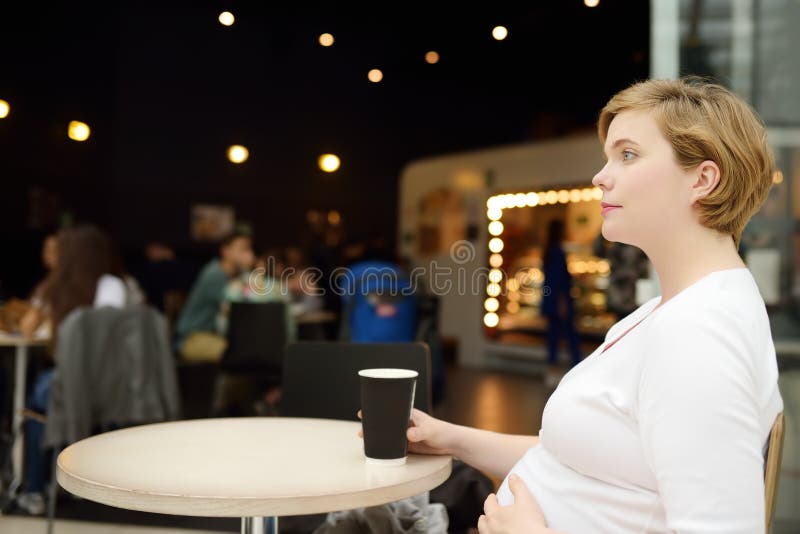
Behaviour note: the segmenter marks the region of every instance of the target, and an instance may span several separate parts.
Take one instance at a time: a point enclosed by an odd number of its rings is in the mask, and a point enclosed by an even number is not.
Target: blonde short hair
[[[672,146],[677,162],[685,169],[690,169],[707,160],[713,161],[718,165],[721,175],[719,184],[709,195],[698,201],[700,220],[703,225],[732,236],[737,247],[743,230],[749,220],[765,201],[771,187],[774,170],[774,157],[767,142],[765,125],[745,101],[724,87],[696,77],[686,77],[676,80],[649,80],[636,83],[614,95],[599,114],[598,132],[601,142],[605,143],[610,123],[616,115],[628,110],[645,110],[653,113],[662,133]]]

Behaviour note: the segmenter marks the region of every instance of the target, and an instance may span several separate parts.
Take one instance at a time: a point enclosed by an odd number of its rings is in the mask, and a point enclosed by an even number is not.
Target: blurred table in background
[[[339,324],[338,315],[332,311],[324,310],[315,310],[298,315],[295,319],[298,327],[298,339],[305,341],[335,341],[338,337],[338,330]]]
[[[23,428],[26,393],[26,381],[29,355],[28,354],[28,346],[45,346],[50,339],[45,336],[37,336],[33,338],[26,338],[19,334],[0,331],[0,347],[15,347],[14,377],[12,427],[13,442],[11,456],[13,472],[13,478],[7,490],[8,497],[14,497],[22,482],[23,470],[23,441],[24,437]]]

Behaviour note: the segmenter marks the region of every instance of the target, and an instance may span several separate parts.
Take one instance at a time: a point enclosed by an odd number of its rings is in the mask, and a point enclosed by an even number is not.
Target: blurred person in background
[[[32,306],[36,307],[40,306],[45,290],[45,282],[48,276],[52,273],[56,266],[58,261],[58,234],[55,232],[46,236],[43,242],[41,254],[42,263],[45,269],[45,275],[41,282],[38,283],[31,293],[29,300]]]
[[[555,387],[560,377],[558,370],[560,340],[566,338],[573,366],[578,364],[581,359],[578,334],[575,327],[575,306],[571,291],[573,284],[572,277],[567,268],[566,256],[562,245],[564,236],[564,222],[559,219],[552,219],[548,226],[548,232],[543,257],[544,285],[541,306],[542,314],[548,318],[547,338],[548,358],[548,369],[545,379],[546,387]]]
[[[285,268],[282,259],[277,255],[277,251],[268,251],[258,257],[252,270],[244,271],[238,276],[230,280],[223,292],[223,300],[216,321],[218,333],[222,336],[226,335],[231,302],[283,302],[290,304],[291,300],[289,288],[285,281],[280,277]],[[287,306],[287,341],[293,341],[297,340],[297,326],[291,306]]]
[[[4,322],[3,329],[11,331],[23,330],[27,332],[39,326],[42,322],[39,318],[48,314],[44,307],[44,296],[48,279],[57,265],[58,257],[58,234],[54,232],[46,236],[42,244],[41,257],[42,263],[45,269],[45,276],[32,290],[27,302],[21,300],[13,299],[6,303],[3,308],[9,308],[7,312],[17,311]]]
[[[593,251],[596,256],[607,259],[610,267],[609,284],[606,293],[607,302],[606,306],[609,311],[615,314],[617,320],[624,318],[637,308],[637,280],[648,278],[650,274],[650,263],[644,252],[637,247],[619,242],[611,242],[605,239],[601,232],[593,243]]]
[[[128,301],[127,288],[123,280],[114,274],[114,256],[110,238],[105,232],[93,225],[81,225],[60,231],[57,240],[58,259],[54,268],[45,281],[41,306],[33,309],[21,328],[23,335],[31,337],[44,321],[49,321],[51,334],[50,355],[54,355],[59,325],[73,311],[82,307],[124,307]],[[44,425],[36,420],[28,419],[25,424],[25,472],[22,491],[17,500],[17,505],[26,512],[35,515],[43,514],[45,507],[43,494],[48,464],[41,446]],[[41,414],[46,413],[50,389],[54,376],[55,366],[41,372],[36,378],[27,402],[27,408]]]
[[[375,238],[361,244],[355,243],[348,247],[349,264],[335,284],[342,300],[342,311],[340,337],[342,341],[363,342],[410,342],[415,340],[417,333],[416,288],[413,287],[408,273],[402,269],[383,238]]]
[[[216,320],[217,330],[220,336],[225,337],[228,328],[231,304],[237,302],[253,302],[257,303],[274,302],[286,302],[286,342],[291,343],[298,339],[297,315],[304,312],[303,306],[292,308],[292,292],[289,286],[289,281],[303,275],[301,274],[286,278],[287,273],[285,259],[280,250],[274,249],[265,252],[258,257],[252,271],[245,271],[228,283],[223,292],[223,300]],[[274,414],[281,397],[280,385],[267,388],[263,393],[261,401],[256,404],[256,413],[265,414]],[[222,392],[223,397],[228,393]]]
[[[251,234],[242,232],[233,232],[222,241],[219,248],[219,257],[208,262],[197,278],[175,324],[176,348],[183,358],[188,361],[219,361],[226,347],[225,338],[219,334],[216,323],[223,301],[225,290],[230,281],[249,271],[254,264],[254,257]]]
[[[305,255],[301,248],[291,246],[285,248],[281,259],[276,265],[276,273],[282,282],[286,283],[289,294],[290,304],[293,317],[299,317],[307,313],[323,309],[325,304],[323,296],[324,290],[319,284],[322,272],[317,268],[313,268],[307,263]]]

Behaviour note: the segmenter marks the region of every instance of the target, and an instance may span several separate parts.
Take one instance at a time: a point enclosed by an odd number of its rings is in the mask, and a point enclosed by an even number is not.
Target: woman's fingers
[[[487,518],[485,515],[481,515],[479,518],[477,525],[478,530],[479,534],[488,534],[489,532],[487,522]]]
[[[485,499],[483,509],[486,514],[491,514],[495,512],[499,507],[499,505],[495,494],[493,492]]]
[[[425,440],[425,433],[421,427],[416,426],[412,426],[407,429],[407,440],[413,443],[419,442]]]
[[[425,419],[431,417],[424,412],[418,409],[414,408],[411,414],[411,421],[416,425],[421,424]]]

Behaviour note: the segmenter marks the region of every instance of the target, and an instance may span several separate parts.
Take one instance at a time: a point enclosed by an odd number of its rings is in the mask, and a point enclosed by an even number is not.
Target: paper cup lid
[[[397,379],[402,378],[413,378],[417,377],[419,373],[416,371],[407,369],[391,368],[375,368],[373,369],[363,369],[358,371],[359,376],[371,378]]]

